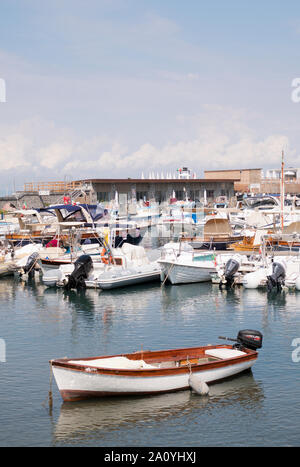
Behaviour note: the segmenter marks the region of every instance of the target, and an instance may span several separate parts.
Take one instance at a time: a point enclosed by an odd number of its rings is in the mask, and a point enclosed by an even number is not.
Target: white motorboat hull
[[[112,289],[126,286],[135,285],[142,283],[151,282],[151,281],[160,280],[160,276],[161,272],[159,271],[155,271],[150,273],[143,273],[135,274],[124,276],[118,276],[114,278],[105,279],[100,277],[97,281],[92,281],[86,280],[85,283],[87,288],[93,288],[98,287],[102,289]]]
[[[14,273],[15,267],[15,263],[12,261],[8,262],[6,262],[0,263],[0,277],[4,277],[13,275]]]
[[[210,281],[213,273],[216,273],[216,268],[211,261],[209,265],[205,266],[201,264],[202,265],[196,265],[186,264],[164,261],[159,261],[162,267],[162,275],[161,277],[163,281],[167,277],[170,282],[174,285],[176,284],[193,283],[202,282],[206,282]]]

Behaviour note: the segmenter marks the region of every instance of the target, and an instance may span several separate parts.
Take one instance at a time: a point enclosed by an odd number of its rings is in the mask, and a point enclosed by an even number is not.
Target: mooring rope
[[[50,370],[49,387],[48,396],[44,401],[42,404],[44,407],[46,404],[47,398],[48,400],[48,404],[50,413],[52,412],[53,404],[52,387],[53,376],[52,365],[52,361],[49,362],[50,366]]]
[[[167,274],[166,277],[165,277],[163,282],[162,285],[163,286],[168,278],[169,275],[175,264],[174,262],[169,269]]]

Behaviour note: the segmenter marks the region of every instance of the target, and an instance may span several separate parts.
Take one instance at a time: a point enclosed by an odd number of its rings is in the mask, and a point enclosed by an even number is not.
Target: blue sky
[[[188,165],[201,177],[205,169],[249,167],[280,167],[281,149],[285,149],[287,165],[300,167],[300,104],[291,101],[292,80],[300,75],[300,3],[295,1],[266,1],[136,0],[0,0],[0,78],[6,82],[6,103],[0,103],[0,191],[10,191],[14,185],[21,190],[23,182],[101,177],[140,177],[142,172],[147,176],[150,171],[161,173],[174,172],[180,165]]]

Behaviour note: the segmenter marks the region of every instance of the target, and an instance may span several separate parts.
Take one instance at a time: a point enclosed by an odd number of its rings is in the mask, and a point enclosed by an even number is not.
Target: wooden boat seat
[[[239,356],[245,355],[246,354],[245,352],[234,349],[222,348],[216,348],[214,349],[209,349],[205,351],[205,354],[212,357],[216,357],[218,359],[222,359],[233,358]]]
[[[120,356],[122,357],[101,358],[93,360],[75,360],[68,362],[71,363],[81,365],[89,367],[90,366],[101,368],[127,369],[141,369],[156,368],[152,365],[148,364],[142,360],[133,360]]]

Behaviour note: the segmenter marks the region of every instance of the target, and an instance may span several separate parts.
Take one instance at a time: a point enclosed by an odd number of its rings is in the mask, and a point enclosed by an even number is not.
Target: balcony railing
[[[83,187],[85,185],[81,182],[78,182],[74,181],[68,182],[59,181],[55,182],[39,182],[25,183],[24,186],[24,191],[27,192],[35,192],[46,191],[59,193],[63,193],[68,191],[72,191]]]

